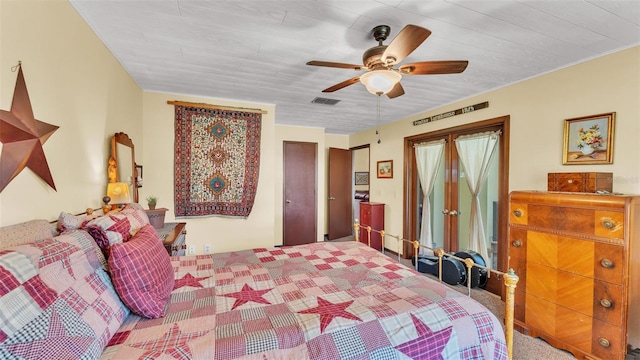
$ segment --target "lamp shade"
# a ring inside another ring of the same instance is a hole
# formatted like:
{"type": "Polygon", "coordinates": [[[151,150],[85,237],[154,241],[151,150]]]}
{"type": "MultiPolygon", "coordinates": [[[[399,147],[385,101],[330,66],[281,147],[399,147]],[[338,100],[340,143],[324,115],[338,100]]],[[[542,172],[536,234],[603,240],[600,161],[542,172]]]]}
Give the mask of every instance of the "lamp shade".
{"type": "Polygon", "coordinates": [[[108,183],[107,192],[107,196],[109,196],[111,200],[110,203],[113,204],[124,204],[131,203],[131,198],[128,183],[122,182],[115,182],[113,183],[108,183]]]}
{"type": "Polygon", "coordinates": [[[378,95],[380,94],[386,94],[393,89],[394,86],[399,82],[401,78],[401,74],[395,71],[391,70],[374,70],[366,73],[360,76],[360,80],[365,86],[370,93],[378,95]]]}

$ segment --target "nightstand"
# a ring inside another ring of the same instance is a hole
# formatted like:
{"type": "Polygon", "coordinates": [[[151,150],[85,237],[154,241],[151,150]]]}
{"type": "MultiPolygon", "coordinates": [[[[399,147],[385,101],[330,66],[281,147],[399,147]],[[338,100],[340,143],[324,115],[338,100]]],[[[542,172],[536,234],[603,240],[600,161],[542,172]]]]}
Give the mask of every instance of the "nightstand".
{"type": "Polygon", "coordinates": [[[162,241],[165,248],[170,256],[181,256],[185,255],[186,245],[185,241],[186,239],[186,222],[180,222],[178,223],[164,223],[164,227],[156,229],[160,238],[162,241]]]}

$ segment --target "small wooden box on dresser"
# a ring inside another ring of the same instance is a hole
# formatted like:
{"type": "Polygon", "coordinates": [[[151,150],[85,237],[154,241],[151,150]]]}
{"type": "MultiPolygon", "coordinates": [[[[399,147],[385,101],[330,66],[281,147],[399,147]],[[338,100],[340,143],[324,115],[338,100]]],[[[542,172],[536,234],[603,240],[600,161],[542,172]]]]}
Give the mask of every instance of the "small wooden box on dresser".
{"type": "Polygon", "coordinates": [[[515,326],[526,334],[544,339],[555,347],[567,350],[579,359],[625,359],[628,345],[639,347],[640,343],[640,196],[626,196],[555,192],[515,191],[510,194],[509,225],[509,265],[520,278],[516,291],[515,310],[515,326]]]}

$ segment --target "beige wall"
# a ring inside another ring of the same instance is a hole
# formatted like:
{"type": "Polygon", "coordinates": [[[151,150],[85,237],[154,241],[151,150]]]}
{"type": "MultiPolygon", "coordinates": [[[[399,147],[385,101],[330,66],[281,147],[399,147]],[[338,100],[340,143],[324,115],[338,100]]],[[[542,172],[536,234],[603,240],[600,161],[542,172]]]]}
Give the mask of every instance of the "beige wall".
{"type": "Polygon", "coordinates": [[[142,91],[67,1],[0,1],[0,109],[10,111],[17,74],[10,69],[21,60],[35,119],[60,127],[43,146],[46,157],[57,191],[51,188],[27,167],[0,193],[0,225],[11,224],[35,218],[56,219],[61,210],[76,213],[88,207],[98,208],[106,191],[107,176],[106,171],[111,136],[118,131],[127,132],[137,146],[137,155],[142,157],[142,91]]]}
{"type": "Polygon", "coordinates": [[[371,170],[373,174],[376,161],[390,159],[394,161],[394,179],[383,179],[371,178],[371,201],[386,203],[385,212],[385,229],[388,233],[401,235],[403,223],[403,139],[407,136],[428,132],[510,114],[510,191],[527,189],[536,190],[547,190],[547,172],[612,172],[614,176],[613,191],[640,195],[640,88],[640,46],[628,49],[550,73],[420,114],[381,127],[382,144],[376,144],[375,129],[353,135],[350,140],[350,147],[371,143],[371,170]],[[564,119],[598,114],[616,111],[613,165],[562,165],[564,119]],[[489,108],[417,126],[412,126],[412,121],[484,101],[489,101],[489,108]]]}

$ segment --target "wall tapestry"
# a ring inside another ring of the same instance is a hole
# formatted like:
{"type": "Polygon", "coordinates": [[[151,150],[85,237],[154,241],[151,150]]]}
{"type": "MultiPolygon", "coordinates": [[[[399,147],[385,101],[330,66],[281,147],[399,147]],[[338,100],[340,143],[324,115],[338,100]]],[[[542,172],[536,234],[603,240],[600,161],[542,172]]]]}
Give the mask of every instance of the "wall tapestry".
{"type": "Polygon", "coordinates": [[[261,122],[263,116],[258,113],[175,105],[175,217],[183,217],[217,215],[240,217],[247,217],[251,212],[257,188],[259,173],[261,122]]]}
{"type": "Polygon", "coordinates": [[[0,141],[3,145],[0,157],[0,193],[26,166],[30,169],[56,191],[56,188],[42,146],[59,127],[35,119],[29,97],[20,62],[12,71],[17,67],[18,73],[10,111],[0,110],[0,141]]]}

